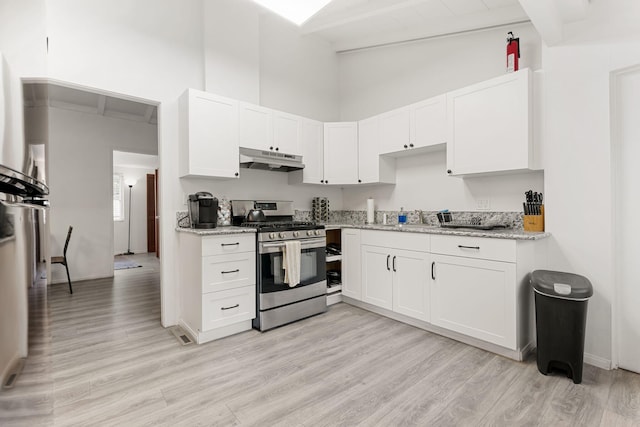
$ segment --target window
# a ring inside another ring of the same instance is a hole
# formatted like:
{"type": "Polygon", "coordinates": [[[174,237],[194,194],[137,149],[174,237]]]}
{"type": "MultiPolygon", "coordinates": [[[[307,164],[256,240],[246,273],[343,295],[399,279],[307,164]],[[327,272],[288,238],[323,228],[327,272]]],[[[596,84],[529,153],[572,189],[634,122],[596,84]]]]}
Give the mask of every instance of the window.
{"type": "Polygon", "coordinates": [[[113,217],[114,221],[124,221],[124,213],[123,190],[123,174],[113,174],[113,217]]]}

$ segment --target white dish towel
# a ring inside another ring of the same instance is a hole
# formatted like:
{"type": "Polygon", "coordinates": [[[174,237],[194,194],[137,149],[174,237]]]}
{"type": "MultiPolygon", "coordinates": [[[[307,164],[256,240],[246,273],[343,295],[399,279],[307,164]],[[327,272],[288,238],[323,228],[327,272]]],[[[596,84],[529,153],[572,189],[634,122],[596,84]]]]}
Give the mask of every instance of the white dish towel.
{"type": "Polygon", "coordinates": [[[300,241],[293,240],[284,242],[283,261],[283,267],[285,271],[284,283],[289,285],[290,287],[294,287],[300,283],[300,272],[301,250],[301,245],[300,241]]]}

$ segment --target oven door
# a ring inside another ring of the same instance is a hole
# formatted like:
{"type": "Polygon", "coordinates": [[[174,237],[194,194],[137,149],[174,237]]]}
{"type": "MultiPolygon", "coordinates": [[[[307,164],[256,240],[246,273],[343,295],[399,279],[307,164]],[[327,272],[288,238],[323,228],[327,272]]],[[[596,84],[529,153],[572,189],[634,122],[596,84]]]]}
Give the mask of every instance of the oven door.
{"type": "MultiPolygon", "coordinates": [[[[263,242],[259,244],[258,272],[260,276],[258,285],[260,293],[269,293],[292,289],[288,284],[284,283],[283,254],[284,246],[284,242],[263,242]]],[[[301,240],[300,283],[292,288],[297,288],[318,283],[326,280],[326,255],[325,251],[326,243],[326,238],[318,238],[301,240]]]]}

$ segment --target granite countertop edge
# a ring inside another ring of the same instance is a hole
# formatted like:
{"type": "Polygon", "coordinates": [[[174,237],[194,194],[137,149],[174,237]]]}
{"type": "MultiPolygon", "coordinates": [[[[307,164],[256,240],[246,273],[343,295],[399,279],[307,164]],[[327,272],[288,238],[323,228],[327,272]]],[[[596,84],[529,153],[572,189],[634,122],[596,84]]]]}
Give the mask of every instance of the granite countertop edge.
{"type": "Polygon", "coordinates": [[[375,224],[324,224],[326,229],[335,229],[348,228],[370,230],[390,231],[416,233],[444,235],[495,238],[503,239],[520,240],[539,240],[552,236],[547,232],[530,232],[522,230],[507,229],[485,230],[457,229],[444,229],[438,226],[411,224],[406,226],[375,224]]]}
{"type": "Polygon", "coordinates": [[[190,228],[176,227],[175,230],[179,232],[200,235],[204,236],[209,235],[226,235],[233,234],[252,233],[256,233],[257,229],[248,227],[226,226],[222,226],[211,229],[196,229],[190,228]]]}

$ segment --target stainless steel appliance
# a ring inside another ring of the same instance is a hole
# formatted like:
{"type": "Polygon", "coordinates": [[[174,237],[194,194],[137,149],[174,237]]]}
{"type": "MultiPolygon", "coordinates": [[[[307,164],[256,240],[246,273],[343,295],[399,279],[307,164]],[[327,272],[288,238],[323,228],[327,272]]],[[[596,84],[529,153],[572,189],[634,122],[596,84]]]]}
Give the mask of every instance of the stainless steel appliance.
{"type": "Polygon", "coordinates": [[[216,228],[218,216],[218,200],[211,193],[205,192],[197,192],[197,193],[189,195],[189,214],[192,228],[205,229],[212,228],[216,228]]]}
{"type": "Polygon", "coordinates": [[[38,276],[37,266],[39,261],[47,256],[41,247],[40,233],[45,224],[47,202],[44,197],[50,192],[45,185],[30,177],[8,167],[0,165],[0,311],[2,320],[0,324],[0,341],[2,345],[0,351],[0,376],[4,374],[0,381],[3,387],[13,387],[16,381],[21,361],[16,359],[16,356],[23,359],[28,356],[28,290],[34,283],[38,276]]]}
{"type": "Polygon", "coordinates": [[[289,154],[278,152],[278,148],[274,149],[277,151],[269,151],[245,148],[240,148],[240,166],[244,168],[287,172],[304,169],[304,165],[302,161],[302,156],[289,154]]]}
{"type": "Polygon", "coordinates": [[[324,226],[309,222],[293,221],[293,203],[289,201],[258,201],[236,200],[232,202],[233,219],[234,225],[253,227],[257,228],[257,262],[256,292],[257,316],[253,322],[253,328],[264,331],[327,311],[326,294],[326,238],[324,226]],[[300,283],[291,288],[284,280],[283,258],[285,241],[297,240],[301,243],[300,264],[300,283]],[[254,209],[261,209],[264,213],[267,221],[255,222],[246,222],[247,213],[254,209]]]}

